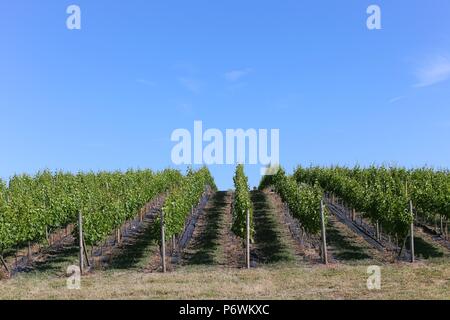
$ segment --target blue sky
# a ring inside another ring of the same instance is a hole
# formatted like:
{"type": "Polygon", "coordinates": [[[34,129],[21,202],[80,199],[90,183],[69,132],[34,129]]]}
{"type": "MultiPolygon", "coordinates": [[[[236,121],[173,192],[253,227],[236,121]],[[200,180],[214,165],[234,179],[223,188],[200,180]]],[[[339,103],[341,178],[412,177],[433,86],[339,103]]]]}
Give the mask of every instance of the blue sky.
{"type": "MultiPolygon", "coordinates": [[[[134,0],[126,1],[34,1],[17,0],[0,2],[0,137],[0,177],[7,178],[15,173],[32,173],[44,168],[71,170],[108,170],[144,167],[159,169],[171,166],[171,132],[179,127],[192,130],[194,120],[202,120],[205,128],[276,128],[280,129],[280,157],[282,165],[290,171],[298,164],[343,165],[393,163],[408,166],[450,167],[450,2],[446,0],[422,1],[415,0],[279,1],[134,0]],[[66,29],[66,8],[71,4],[80,5],[82,13],[82,30],[66,29]],[[382,30],[368,30],[366,9],[371,4],[378,4],[382,11],[382,30]]],[[[211,166],[220,189],[232,187],[233,166],[211,166]]],[[[260,165],[246,168],[252,185],[257,185],[260,165]]]]}

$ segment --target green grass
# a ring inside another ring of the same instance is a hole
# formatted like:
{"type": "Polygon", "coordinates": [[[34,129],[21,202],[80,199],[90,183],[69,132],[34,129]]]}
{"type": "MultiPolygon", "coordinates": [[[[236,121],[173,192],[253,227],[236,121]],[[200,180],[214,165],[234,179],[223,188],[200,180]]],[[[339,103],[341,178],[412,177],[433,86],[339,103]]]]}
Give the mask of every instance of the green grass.
{"type": "Polygon", "coordinates": [[[340,261],[349,262],[355,262],[363,260],[371,260],[372,258],[367,251],[368,247],[360,243],[356,243],[352,238],[350,238],[348,233],[344,233],[342,227],[341,229],[337,228],[337,224],[329,222],[326,229],[328,246],[332,248],[333,257],[340,261]]]}
{"type": "Polygon", "coordinates": [[[219,241],[221,225],[223,220],[223,209],[225,202],[226,192],[217,192],[212,199],[212,205],[205,210],[205,228],[196,243],[192,247],[190,251],[184,254],[185,264],[190,265],[208,265],[217,264],[221,257],[220,245],[219,241]]]}
{"type": "MultiPolygon", "coordinates": [[[[444,257],[444,253],[438,246],[426,241],[423,239],[419,237],[414,237],[414,243],[415,253],[416,257],[423,258],[423,259],[440,258],[444,257]]],[[[410,249],[410,237],[408,237],[406,241],[406,247],[409,251],[410,249]]]]}
{"type": "Polygon", "coordinates": [[[268,264],[280,262],[290,261],[294,260],[293,252],[285,242],[281,235],[280,226],[275,216],[274,208],[271,205],[265,193],[258,191],[251,191],[251,198],[254,207],[255,241],[257,249],[257,256],[259,262],[268,264]]]}
{"type": "Polygon", "coordinates": [[[116,254],[112,260],[109,268],[121,270],[132,269],[141,269],[147,266],[149,257],[156,252],[159,252],[159,246],[152,232],[152,226],[147,224],[142,230],[133,233],[128,240],[127,243],[122,245],[119,254],[116,254]]]}
{"type": "Polygon", "coordinates": [[[64,245],[63,247],[56,249],[51,250],[49,249],[47,257],[44,261],[35,261],[32,267],[28,267],[24,273],[28,274],[30,276],[42,276],[40,275],[49,276],[65,276],[68,266],[73,265],[79,265],[79,259],[78,254],[79,250],[77,246],[73,245],[64,245]]]}

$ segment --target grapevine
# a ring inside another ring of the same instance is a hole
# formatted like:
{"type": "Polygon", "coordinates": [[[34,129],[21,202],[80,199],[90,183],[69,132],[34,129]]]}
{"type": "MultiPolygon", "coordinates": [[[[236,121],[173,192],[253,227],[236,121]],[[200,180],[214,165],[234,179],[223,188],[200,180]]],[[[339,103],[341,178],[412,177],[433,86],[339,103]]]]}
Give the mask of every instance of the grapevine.
{"type": "Polygon", "coordinates": [[[249,211],[250,225],[250,238],[252,241],[254,232],[253,219],[253,209],[248,183],[248,179],[245,174],[243,165],[238,165],[236,168],[234,177],[233,178],[235,189],[235,195],[233,205],[233,216],[232,231],[238,236],[244,239],[246,237],[247,219],[247,211],[249,211]]]}

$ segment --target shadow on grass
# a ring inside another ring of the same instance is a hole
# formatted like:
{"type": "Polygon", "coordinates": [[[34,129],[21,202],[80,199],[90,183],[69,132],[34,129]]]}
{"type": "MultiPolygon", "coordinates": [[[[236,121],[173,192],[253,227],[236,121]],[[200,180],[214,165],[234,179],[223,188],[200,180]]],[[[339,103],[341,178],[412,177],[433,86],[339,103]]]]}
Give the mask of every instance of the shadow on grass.
{"type": "MultiPolygon", "coordinates": [[[[444,256],[444,253],[436,247],[431,244],[427,242],[423,239],[419,237],[414,237],[414,241],[415,255],[419,257],[421,257],[425,259],[434,258],[440,258],[444,256]]],[[[409,251],[410,247],[410,237],[408,237],[406,241],[406,247],[409,251]]]]}
{"type": "MultiPolygon", "coordinates": [[[[152,231],[153,224],[149,223],[139,230],[129,231],[128,237],[114,256],[107,268],[110,269],[136,269],[145,267],[148,261],[148,257],[151,256],[158,247],[157,242],[154,237],[152,231]]],[[[18,270],[19,272],[30,273],[48,273],[65,274],[68,267],[72,265],[78,265],[79,261],[79,247],[74,243],[66,243],[57,248],[50,249],[42,261],[36,261],[31,265],[18,270]]],[[[91,261],[92,257],[89,257],[91,261]]],[[[90,250],[88,250],[90,255],[90,250]]]]}
{"type": "Polygon", "coordinates": [[[280,228],[276,220],[275,215],[265,194],[259,191],[251,191],[251,198],[254,208],[255,241],[258,248],[257,255],[259,262],[264,263],[272,263],[293,261],[293,256],[286,244],[282,242],[280,228]]]}
{"type": "Polygon", "coordinates": [[[77,246],[67,244],[63,246],[58,248],[52,249],[47,252],[45,260],[40,261],[36,261],[30,266],[25,267],[25,268],[19,272],[29,273],[37,273],[50,274],[65,275],[67,268],[71,265],[78,265],[78,253],[79,251],[77,246]]]}
{"type": "Polygon", "coordinates": [[[223,214],[224,214],[223,209],[226,205],[225,198],[228,192],[222,191],[216,193],[212,199],[212,205],[210,208],[204,209],[205,221],[205,229],[196,241],[190,251],[186,251],[184,257],[186,265],[202,265],[215,264],[217,260],[217,254],[219,245],[220,231],[223,214]]]}
{"type": "Polygon", "coordinates": [[[367,260],[372,258],[369,256],[363,247],[355,245],[352,241],[348,240],[348,236],[344,234],[339,230],[330,222],[327,226],[327,241],[329,245],[334,247],[333,254],[336,259],[348,261],[367,260]]]}
{"type": "Polygon", "coordinates": [[[146,224],[143,228],[128,235],[127,241],[121,245],[120,250],[113,258],[108,268],[120,270],[127,269],[137,269],[145,267],[148,262],[148,258],[159,248],[153,232],[153,226],[150,224],[146,224]]]}

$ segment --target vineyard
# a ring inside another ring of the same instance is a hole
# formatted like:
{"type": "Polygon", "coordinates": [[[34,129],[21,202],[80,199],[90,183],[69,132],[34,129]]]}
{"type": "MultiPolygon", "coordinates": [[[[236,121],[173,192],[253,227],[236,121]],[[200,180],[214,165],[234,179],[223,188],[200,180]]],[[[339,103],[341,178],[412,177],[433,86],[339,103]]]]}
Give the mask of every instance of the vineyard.
{"type": "Polygon", "coordinates": [[[319,233],[321,229],[320,211],[321,211],[320,205],[323,195],[323,190],[316,184],[309,185],[303,184],[299,184],[291,177],[286,176],[284,170],[280,168],[275,175],[268,176],[264,176],[259,187],[261,189],[271,186],[273,186],[282,199],[288,206],[293,217],[297,219],[301,224],[302,228],[306,233],[313,234],[319,233]]]}
{"type": "Polygon", "coordinates": [[[444,170],[422,169],[410,170],[394,167],[347,168],[343,167],[297,167],[291,176],[282,168],[271,170],[271,174],[262,177],[258,189],[251,190],[243,165],[237,165],[233,179],[234,187],[232,191],[218,191],[211,173],[205,167],[195,171],[190,169],[184,175],[174,169],[155,172],[148,170],[130,170],[125,172],[71,173],[43,171],[33,176],[19,175],[13,177],[7,182],[0,181],[0,254],[3,277],[14,278],[25,270],[38,270],[44,266],[55,269],[68,267],[68,262],[60,265],[56,261],[71,261],[87,273],[118,267],[128,269],[137,264],[142,273],[176,272],[186,266],[204,265],[237,269],[256,269],[276,263],[287,263],[291,266],[301,266],[306,262],[315,265],[388,264],[411,261],[447,261],[450,251],[448,236],[448,222],[450,218],[450,173],[444,170]]]}
{"type": "Polygon", "coordinates": [[[405,240],[411,232],[411,226],[415,223],[422,223],[432,225],[438,215],[440,221],[439,228],[435,228],[434,232],[441,235],[444,240],[448,240],[448,228],[450,196],[450,176],[448,171],[434,171],[430,169],[407,170],[402,168],[386,167],[371,167],[367,169],[356,167],[352,169],[340,167],[328,168],[311,167],[307,169],[300,167],[295,171],[294,176],[297,182],[312,185],[319,185],[332,199],[332,203],[337,198],[341,199],[350,214],[352,220],[355,221],[357,212],[364,219],[368,219],[375,229],[376,237],[380,241],[383,232],[393,239],[401,252],[405,240]]]}
{"type": "MultiPolygon", "coordinates": [[[[189,170],[185,178],[180,181],[175,189],[169,195],[166,199],[163,206],[165,230],[166,230],[165,235],[167,239],[181,234],[185,227],[184,223],[192,211],[192,209],[198,202],[205,190],[206,185],[213,190],[217,190],[213,179],[208,169],[203,168],[196,172],[189,170]]],[[[156,225],[156,230],[160,229],[161,222],[158,218],[156,225]]]]}
{"type": "Polygon", "coordinates": [[[1,197],[2,203],[0,214],[0,251],[3,252],[10,248],[45,239],[54,230],[76,222],[80,211],[84,217],[84,236],[87,244],[95,244],[103,239],[127,220],[138,214],[139,210],[154,197],[162,192],[168,191],[181,181],[181,176],[177,171],[168,170],[158,173],[154,173],[150,171],[134,171],[110,173],[103,172],[96,174],[92,173],[75,175],[64,173],[58,173],[42,172],[33,177],[25,175],[15,176],[10,180],[8,188],[2,183],[1,197]]]}

